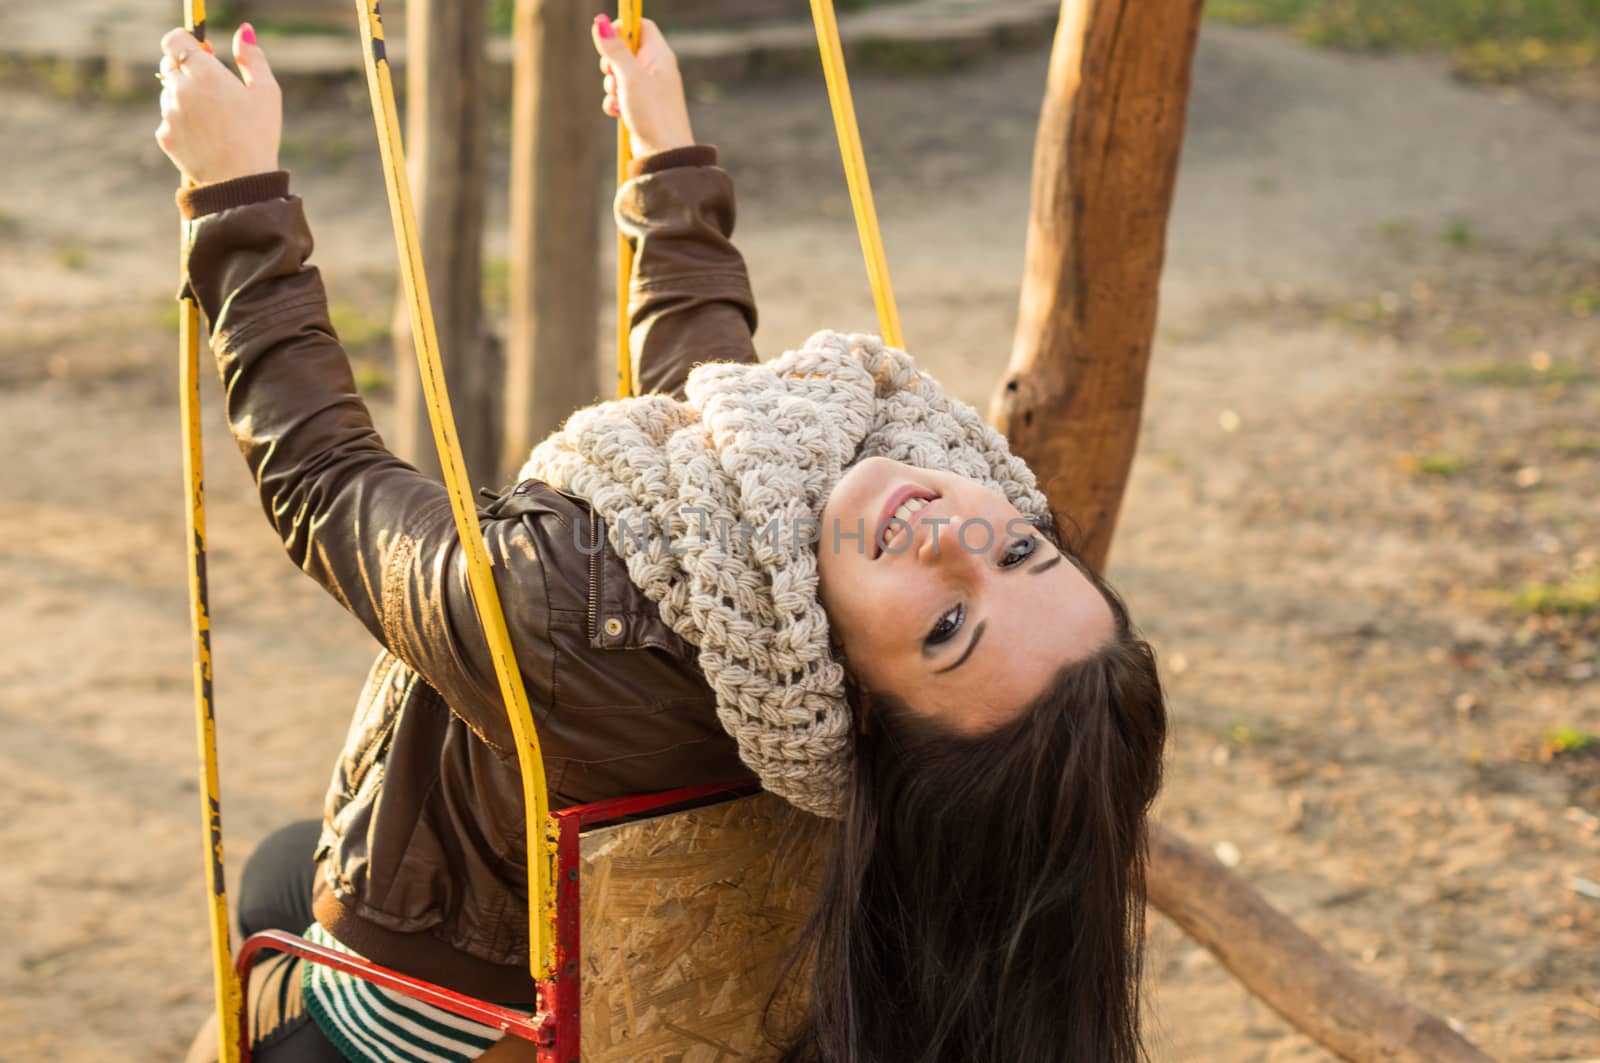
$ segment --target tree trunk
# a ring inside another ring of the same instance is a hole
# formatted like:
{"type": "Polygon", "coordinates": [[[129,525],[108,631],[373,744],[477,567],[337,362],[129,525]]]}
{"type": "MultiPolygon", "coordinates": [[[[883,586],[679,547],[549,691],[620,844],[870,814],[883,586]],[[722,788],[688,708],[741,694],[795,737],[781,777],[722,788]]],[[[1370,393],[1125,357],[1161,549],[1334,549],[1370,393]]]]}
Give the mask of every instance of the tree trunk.
{"type": "MultiPolygon", "coordinates": [[[[1011,363],[992,404],[991,418],[1037,474],[1058,514],[1078,525],[1081,556],[1096,570],[1103,570],[1136,445],[1169,213],[1181,145],[1201,0],[1063,0],[1036,143],[1032,203],[1018,326],[1011,363]]],[[[1323,949],[1240,878],[1157,824],[1150,829],[1149,901],[1211,952],[1244,984],[1299,1029],[1348,1060],[1483,1063],[1490,1059],[1433,1017],[1369,980],[1323,949]]]]}
{"type": "Polygon", "coordinates": [[[510,322],[504,403],[505,423],[501,468],[514,471],[527,457],[531,446],[556,428],[574,409],[596,399],[601,163],[608,125],[598,106],[599,71],[588,41],[591,19],[603,9],[600,0],[518,0],[516,11],[511,200],[510,322]]]}
{"type": "MultiPolygon", "coordinates": [[[[484,0],[413,0],[408,4],[406,77],[408,165],[446,382],[469,475],[475,483],[488,484],[497,478],[500,375],[498,347],[487,334],[482,306],[482,244],[487,158],[484,95],[486,21],[484,0]]],[[[394,315],[398,431],[396,450],[430,476],[442,475],[416,371],[409,317],[402,295],[394,315]]]]}

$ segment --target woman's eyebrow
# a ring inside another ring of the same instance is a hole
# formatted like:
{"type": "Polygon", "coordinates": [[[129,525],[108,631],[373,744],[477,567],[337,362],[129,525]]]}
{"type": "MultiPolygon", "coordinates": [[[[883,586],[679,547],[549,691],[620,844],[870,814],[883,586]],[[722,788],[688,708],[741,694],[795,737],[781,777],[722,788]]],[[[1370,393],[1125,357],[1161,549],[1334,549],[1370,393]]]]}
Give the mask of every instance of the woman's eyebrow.
{"type": "Polygon", "coordinates": [[[1062,553],[1057,553],[1054,557],[1040,564],[1034,566],[1027,571],[1031,574],[1037,574],[1045,571],[1053,567],[1061,562],[1063,558],[1062,553]]]}
{"type": "Polygon", "coordinates": [[[973,637],[966,648],[958,659],[950,665],[934,670],[934,674],[941,674],[951,671],[960,666],[969,658],[985,631],[987,620],[982,620],[975,627],[973,637]]]}

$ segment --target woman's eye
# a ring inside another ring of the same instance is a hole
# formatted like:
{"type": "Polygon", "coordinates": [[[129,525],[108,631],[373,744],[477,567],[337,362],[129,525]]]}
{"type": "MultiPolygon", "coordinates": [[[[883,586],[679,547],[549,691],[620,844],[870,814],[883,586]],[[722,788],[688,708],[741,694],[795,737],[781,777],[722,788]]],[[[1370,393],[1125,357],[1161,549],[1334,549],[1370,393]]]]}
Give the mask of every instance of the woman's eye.
{"type": "Polygon", "coordinates": [[[1001,567],[1012,567],[1032,556],[1037,549],[1038,539],[1031,537],[1024,537],[1008,545],[1002,558],[1001,567]]]}
{"type": "Polygon", "coordinates": [[[936,645],[947,641],[959,631],[964,617],[964,607],[959,605],[950,609],[937,620],[926,639],[927,645],[936,645]]]}

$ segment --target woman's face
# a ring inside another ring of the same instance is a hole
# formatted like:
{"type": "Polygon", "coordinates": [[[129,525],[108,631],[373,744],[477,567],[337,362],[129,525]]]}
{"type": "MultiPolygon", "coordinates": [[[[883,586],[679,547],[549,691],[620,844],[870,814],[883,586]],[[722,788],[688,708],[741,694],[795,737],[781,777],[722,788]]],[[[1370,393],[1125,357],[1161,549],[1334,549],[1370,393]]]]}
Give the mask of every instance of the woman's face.
{"type": "Polygon", "coordinates": [[[870,691],[887,695],[963,734],[981,733],[1014,720],[1063,666],[1088,656],[1114,636],[1114,615],[1100,591],[1001,495],[965,477],[871,457],[853,466],[834,489],[824,509],[818,550],[822,602],[854,675],[870,691]]]}

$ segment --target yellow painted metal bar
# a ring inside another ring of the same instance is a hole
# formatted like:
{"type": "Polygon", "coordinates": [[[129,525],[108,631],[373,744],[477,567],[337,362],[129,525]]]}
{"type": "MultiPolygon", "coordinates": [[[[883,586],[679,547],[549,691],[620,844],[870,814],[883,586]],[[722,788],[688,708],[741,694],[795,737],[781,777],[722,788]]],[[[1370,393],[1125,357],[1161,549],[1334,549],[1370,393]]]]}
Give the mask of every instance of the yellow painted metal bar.
{"type": "Polygon", "coordinates": [[[903,349],[904,343],[851,96],[835,14],[833,0],[810,0],[842,160],[883,339],[891,346],[903,349]]]}
{"type": "MultiPolygon", "coordinates": [[[[218,1015],[218,1058],[225,1063],[236,1063],[240,1056],[239,1021],[242,1003],[239,981],[233,965],[225,883],[211,647],[205,528],[203,461],[199,392],[199,309],[194,297],[186,295],[181,301],[179,320],[179,398],[183,437],[183,465],[186,499],[186,530],[193,658],[193,681],[201,784],[199,788],[205,855],[204,860],[215,1001],[218,1015]]],[[[205,0],[185,0],[184,25],[199,41],[205,42],[205,0]]],[[[180,245],[180,273],[186,269],[188,235],[186,222],[180,245]]]]}
{"type": "MultiPolygon", "coordinates": [[[[617,249],[617,315],[618,397],[627,397],[635,393],[630,338],[629,296],[633,263],[633,249],[626,236],[619,233],[617,249]]],[[[630,49],[636,52],[639,46],[642,14],[642,0],[619,0],[618,29],[630,49]]],[[[617,184],[619,188],[627,180],[629,164],[632,158],[631,143],[625,120],[619,114],[617,125],[617,184]]]]}
{"type": "Polygon", "coordinates": [[[484,546],[447,392],[425,275],[417,223],[406,170],[390,65],[387,58],[379,0],[355,0],[360,18],[366,70],[397,247],[402,285],[408,304],[424,396],[462,548],[466,553],[469,582],[518,749],[526,810],[529,887],[530,968],[535,979],[548,979],[554,971],[555,933],[555,841],[539,744],[521,674],[517,667],[488,556],[484,546]]]}

